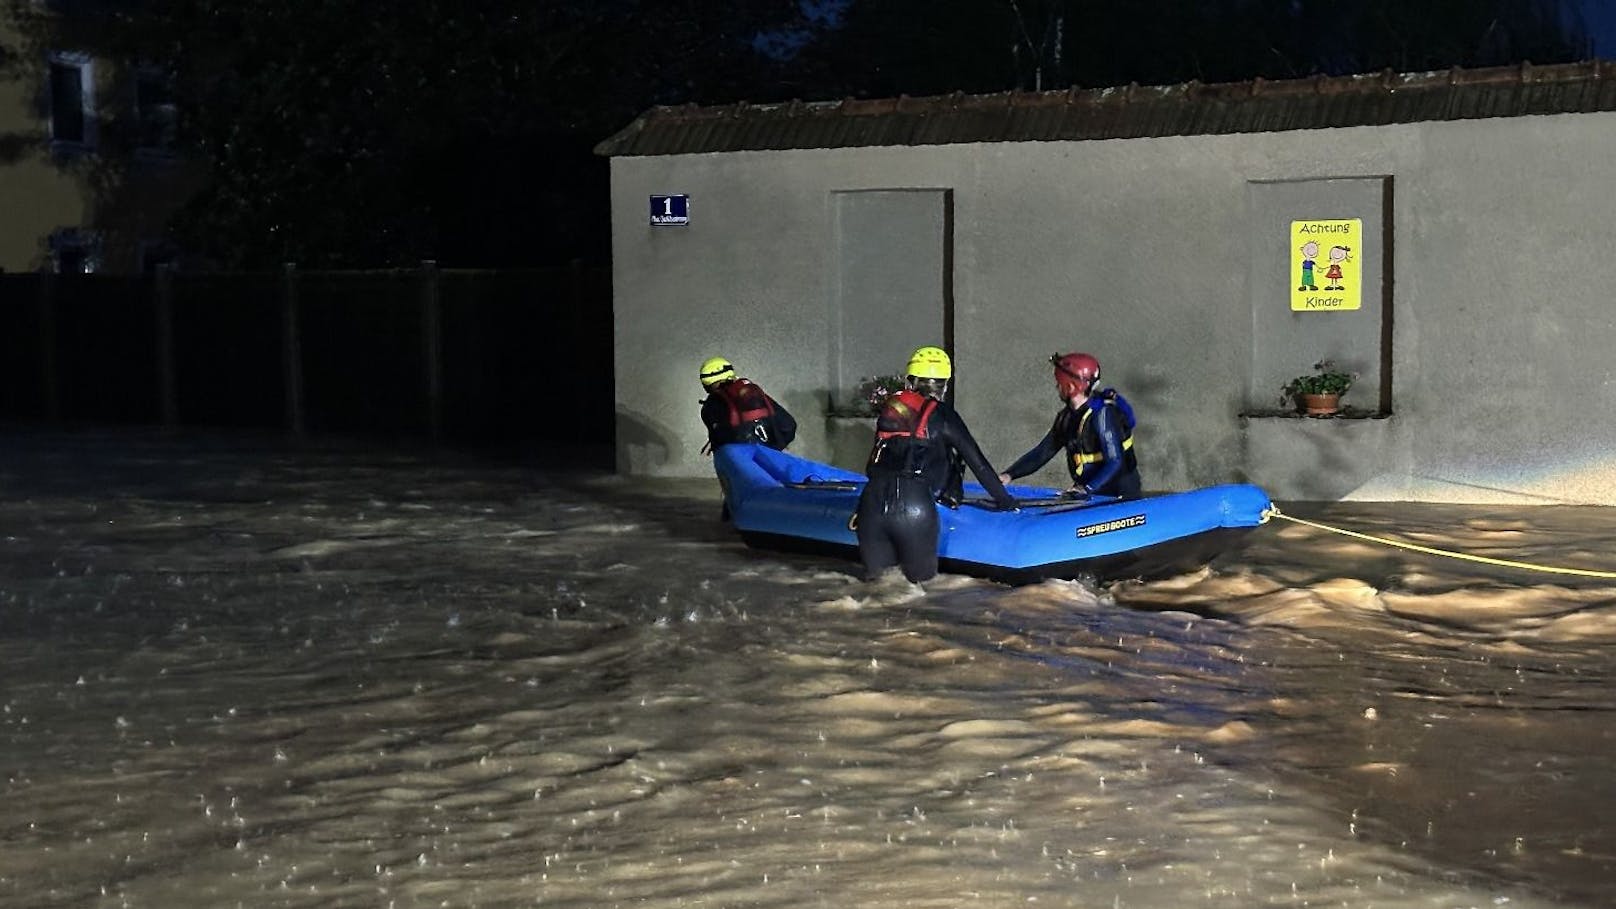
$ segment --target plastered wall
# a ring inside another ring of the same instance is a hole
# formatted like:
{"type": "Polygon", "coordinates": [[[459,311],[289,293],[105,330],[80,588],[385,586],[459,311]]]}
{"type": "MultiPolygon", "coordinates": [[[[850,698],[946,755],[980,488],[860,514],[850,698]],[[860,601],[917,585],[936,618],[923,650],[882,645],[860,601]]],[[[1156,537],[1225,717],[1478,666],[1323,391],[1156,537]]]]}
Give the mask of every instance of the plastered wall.
{"type": "MultiPolygon", "coordinates": [[[[1616,348],[1616,302],[1600,274],[1616,225],[1616,157],[1598,152],[1616,143],[1616,114],[1598,113],[1222,136],[760,152],[614,159],[612,165],[619,470],[676,477],[705,474],[695,366],[721,352],[788,404],[803,426],[795,452],[829,460],[824,411],[832,376],[830,318],[839,278],[833,201],[837,193],[868,189],[946,189],[952,198],[950,286],[958,405],[995,464],[1006,464],[1040,438],[1057,407],[1046,358],[1055,349],[1085,349],[1102,359],[1106,380],[1131,397],[1141,417],[1138,442],[1147,489],[1172,490],[1235,480],[1262,484],[1275,498],[1616,503],[1616,380],[1608,351],[1616,348]],[[1275,226],[1309,207],[1309,187],[1320,189],[1318,217],[1367,217],[1391,233],[1384,298],[1386,323],[1335,338],[1376,371],[1347,401],[1391,412],[1376,420],[1313,420],[1251,415],[1271,406],[1289,359],[1303,372],[1319,355],[1283,301],[1290,238],[1275,226]],[[689,193],[693,214],[686,228],[651,228],[646,203],[652,193],[689,193]]],[[[1053,485],[1064,478],[1053,465],[1036,478],[1053,485]]]]}

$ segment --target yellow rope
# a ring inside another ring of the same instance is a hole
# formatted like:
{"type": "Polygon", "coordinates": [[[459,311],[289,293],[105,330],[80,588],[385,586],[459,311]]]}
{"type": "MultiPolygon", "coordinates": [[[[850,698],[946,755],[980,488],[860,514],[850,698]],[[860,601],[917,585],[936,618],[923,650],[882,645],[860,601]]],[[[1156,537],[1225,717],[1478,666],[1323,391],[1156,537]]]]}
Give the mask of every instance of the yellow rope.
{"type": "Polygon", "coordinates": [[[1277,506],[1271,506],[1264,514],[1264,520],[1275,517],[1295,523],[1355,538],[1430,554],[1500,566],[1544,572],[1601,578],[1616,578],[1616,572],[1549,566],[1524,562],[1499,559],[1445,550],[1364,534],[1290,516],[1281,512],[1277,506]]]}

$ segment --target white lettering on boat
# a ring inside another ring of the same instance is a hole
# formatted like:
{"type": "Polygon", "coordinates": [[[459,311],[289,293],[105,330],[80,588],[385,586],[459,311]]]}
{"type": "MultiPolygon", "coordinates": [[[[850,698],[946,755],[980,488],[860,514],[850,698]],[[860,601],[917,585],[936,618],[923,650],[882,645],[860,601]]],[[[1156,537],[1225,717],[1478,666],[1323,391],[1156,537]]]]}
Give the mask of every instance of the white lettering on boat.
{"type": "Polygon", "coordinates": [[[1138,514],[1101,523],[1077,528],[1075,535],[1079,538],[1145,525],[1147,519],[1145,514],[1138,514]]]}

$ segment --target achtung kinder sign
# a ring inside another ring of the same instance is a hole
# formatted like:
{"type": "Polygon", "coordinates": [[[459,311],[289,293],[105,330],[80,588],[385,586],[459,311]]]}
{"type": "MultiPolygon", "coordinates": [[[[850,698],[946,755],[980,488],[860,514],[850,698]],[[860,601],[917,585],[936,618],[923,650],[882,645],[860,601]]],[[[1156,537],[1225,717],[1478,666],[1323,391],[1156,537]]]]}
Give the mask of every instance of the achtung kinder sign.
{"type": "Polygon", "coordinates": [[[1361,309],[1363,264],[1362,219],[1300,220],[1290,222],[1290,260],[1293,264],[1290,276],[1290,309],[1299,312],[1322,312],[1356,310],[1361,309]]]}

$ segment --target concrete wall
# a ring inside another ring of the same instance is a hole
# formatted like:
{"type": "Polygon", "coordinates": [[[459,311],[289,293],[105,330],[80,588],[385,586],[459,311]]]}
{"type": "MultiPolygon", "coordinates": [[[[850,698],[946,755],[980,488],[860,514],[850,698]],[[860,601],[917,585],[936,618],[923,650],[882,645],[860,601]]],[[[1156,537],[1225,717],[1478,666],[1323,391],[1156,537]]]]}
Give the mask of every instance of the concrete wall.
{"type": "MultiPolygon", "coordinates": [[[[1257,482],[1276,498],[1616,503],[1616,303],[1600,268],[1616,228],[1616,157],[1596,151],[1616,144],[1616,114],[1598,113],[1226,136],[739,153],[612,160],[619,470],[662,475],[703,475],[696,372],[702,358],[721,352],[783,400],[804,426],[794,451],[824,459],[831,320],[838,278],[833,201],[838,192],[869,189],[951,189],[953,334],[959,407],[996,466],[1006,464],[1042,436],[1057,405],[1046,359],[1057,348],[1094,352],[1141,415],[1138,443],[1147,489],[1172,490],[1235,480],[1257,482]],[[1289,273],[1264,276],[1266,249],[1285,250],[1290,237],[1276,228],[1296,202],[1262,188],[1318,180],[1320,218],[1381,216],[1339,210],[1374,196],[1353,189],[1389,181],[1391,271],[1389,331],[1342,330],[1323,313],[1300,325],[1281,295],[1289,273]],[[1373,409],[1387,385],[1392,415],[1379,420],[1313,420],[1244,414],[1274,407],[1279,385],[1343,342],[1380,350],[1340,350],[1343,359],[1386,368],[1346,400],[1373,409]],[[671,191],[692,195],[692,224],[678,229],[648,226],[647,196],[671,191]]],[[[1036,478],[1053,485],[1064,478],[1053,464],[1036,478]]]]}

